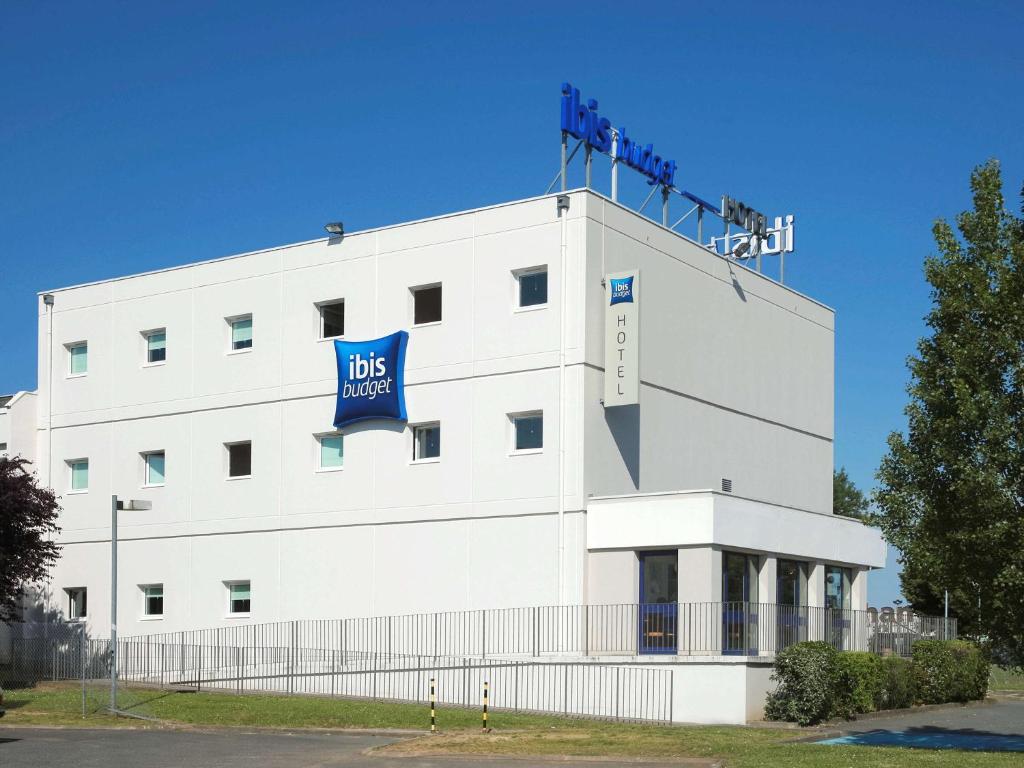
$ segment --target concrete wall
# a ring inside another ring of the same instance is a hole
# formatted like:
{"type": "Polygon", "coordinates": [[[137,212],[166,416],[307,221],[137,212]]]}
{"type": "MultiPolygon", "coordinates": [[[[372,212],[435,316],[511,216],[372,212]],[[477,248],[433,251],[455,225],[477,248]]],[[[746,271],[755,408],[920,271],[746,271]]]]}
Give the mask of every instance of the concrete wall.
{"type": "Polygon", "coordinates": [[[722,477],[732,479],[735,492],[747,497],[816,512],[831,512],[833,413],[834,316],[829,309],[659,227],[630,210],[596,196],[587,197],[586,349],[587,373],[584,400],[587,443],[586,469],[587,487],[596,495],[720,487],[722,477]],[[640,270],[641,406],[602,408],[604,292],[600,282],[604,274],[635,268],[640,270]]]}
{"type": "Polygon", "coordinates": [[[303,617],[333,617],[577,602],[582,599],[585,536],[580,409],[583,337],[581,292],[561,282],[578,284],[583,251],[581,205],[559,220],[553,197],[405,225],[53,292],[52,318],[40,298],[40,382],[37,444],[62,502],[64,555],[53,572],[54,601],[65,608],[64,587],[88,587],[90,620],[100,628],[107,626],[110,494],[153,501],[152,511],[121,515],[121,630],[124,634],[243,622],[226,616],[226,580],[252,580],[252,622],[303,617]],[[409,328],[406,387],[409,422],[441,421],[442,457],[438,463],[411,464],[412,436],[406,425],[377,423],[346,429],[344,470],[317,473],[315,435],[332,429],[337,377],[332,343],[318,340],[317,302],[345,299],[346,337],[359,340],[409,328]],[[565,592],[559,596],[559,357],[563,293],[566,301],[564,532],[565,592]],[[545,413],[544,450],[526,455],[512,455],[509,413],[534,410],[545,413]],[[517,311],[514,270],[547,264],[549,300],[546,307],[517,311]],[[433,326],[413,327],[410,287],[432,283],[443,286],[443,321],[433,326]],[[253,441],[253,477],[227,480],[225,442],[253,441]],[[231,353],[226,318],[252,313],[254,341],[251,351],[231,353]],[[140,584],[165,584],[164,619],[142,620],[140,584]],[[144,331],[166,327],[167,359],[162,365],[145,365],[144,331]],[[143,452],[166,452],[166,484],[143,488],[143,452]],[[52,321],[53,456],[46,457],[48,329],[52,321]],[[87,376],[69,376],[67,344],[85,340],[90,344],[87,376]],[[89,491],[70,494],[68,460],[89,458],[89,491]]]}

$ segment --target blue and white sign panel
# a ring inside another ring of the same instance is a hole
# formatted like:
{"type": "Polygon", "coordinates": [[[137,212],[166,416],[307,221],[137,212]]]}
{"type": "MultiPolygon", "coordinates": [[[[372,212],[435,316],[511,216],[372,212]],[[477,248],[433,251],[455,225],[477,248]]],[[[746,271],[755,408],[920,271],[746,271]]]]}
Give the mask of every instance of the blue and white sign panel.
{"type": "Polygon", "coordinates": [[[404,395],[404,370],[408,333],[402,330],[384,337],[360,342],[334,340],[338,371],[338,386],[336,412],[333,423],[337,429],[362,421],[381,419],[405,421],[407,417],[404,395]]]}
{"type": "Polygon", "coordinates": [[[605,346],[604,407],[639,404],[639,299],[639,270],[632,271],[606,275],[605,318],[605,346]]]}

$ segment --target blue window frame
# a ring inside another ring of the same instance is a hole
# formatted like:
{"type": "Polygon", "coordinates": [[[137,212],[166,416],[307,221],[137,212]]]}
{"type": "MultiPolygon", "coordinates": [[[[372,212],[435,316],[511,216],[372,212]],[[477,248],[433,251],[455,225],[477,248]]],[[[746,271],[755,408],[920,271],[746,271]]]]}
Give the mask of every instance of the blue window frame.
{"type": "Polygon", "coordinates": [[[639,562],[639,651],[643,654],[676,654],[678,646],[678,551],[638,552],[639,562]]]}

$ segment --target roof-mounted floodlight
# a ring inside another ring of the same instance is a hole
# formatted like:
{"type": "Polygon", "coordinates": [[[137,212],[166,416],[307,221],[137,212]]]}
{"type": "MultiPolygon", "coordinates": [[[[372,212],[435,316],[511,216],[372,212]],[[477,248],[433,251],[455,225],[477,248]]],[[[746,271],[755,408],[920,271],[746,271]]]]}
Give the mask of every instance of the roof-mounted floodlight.
{"type": "Polygon", "coordinates": [[[749,240],[744,240],[737,245],[733,250],[731,255],[735,258],[742,258],[750,249],[750,244],[749,240]]]}
{"type": "Polygon", "coordinates": [[[332,222],[325,225],[324,229],[332,236],[339,237],[344,235],[343,222],[332,222]]]}

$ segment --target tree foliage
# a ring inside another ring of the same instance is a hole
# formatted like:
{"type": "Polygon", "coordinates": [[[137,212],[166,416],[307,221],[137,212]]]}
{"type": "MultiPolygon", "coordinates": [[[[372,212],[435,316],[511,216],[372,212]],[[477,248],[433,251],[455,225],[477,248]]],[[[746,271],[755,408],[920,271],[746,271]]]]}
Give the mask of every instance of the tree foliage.
{"type": "Polygon", "coordinates": [[[877,520],[889,541],[901,550],[905,570],[904,591],[916,607],[939,600],[948,588],[952,613],[1011,662],[1024,663],[1024,221],[1005,210],[998,162],[990,161],[972,172],[973,208],[957,216],[957,231],[942,219],[932,226],[938,253],[925,260],[925,275],[932,288],[932,307],[926,319],[929,332],[908,362],[910,373],[907,434],[893,433],[878,473],[877,520]]]}
{"type": "Polygon", "coordinates": [[[847,474],[845,468],[841,468],[837,471],[834,470],[833,483],[833,514],[863,519],[868,517],[869,509],[869,502],[864,493],[860,491],[847,474]]]}
{"type": "Polygon", "coordinates": [[[35,475],[26,470],[29,464],[25,459],[0,457],[0,621],[8,622],[15,618],[19,601],[25,586],[45,580],[49,568],[56,562],[60,548],[51,539],[60,529],[56,522],[59,511],[57,500],[52,490],[38,486],[35,475]]]}

